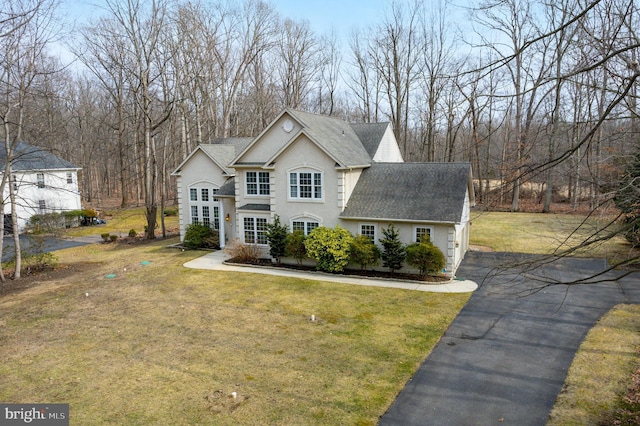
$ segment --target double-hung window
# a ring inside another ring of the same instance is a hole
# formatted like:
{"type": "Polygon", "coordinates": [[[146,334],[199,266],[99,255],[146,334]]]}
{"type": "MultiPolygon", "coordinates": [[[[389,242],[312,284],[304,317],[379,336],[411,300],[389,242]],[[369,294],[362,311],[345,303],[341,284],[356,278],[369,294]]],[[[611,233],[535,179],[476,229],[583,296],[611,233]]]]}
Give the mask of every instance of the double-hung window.
{"type": "Polygon", "coordinates": [[[270,195],[270,185],[269,172],[263,172],[247,171],[245,175],[246,181],[246,191],[247,195],[270,195]]]}
{"type": "Polygon", "coordinates": [[[416,242],[420,242],[424,239],[426,241],[430,241],[431,239],[431,228],[425,227],[416,227],[415,230],[415,240],[416,242]]]}
{"type": "Polygon", "coordinates": [[[267,219],[258,217],[245,217],[243,220],[244,242],[248,244],[258,244],[267,245],[267,239],[266,235],[267,229],[267,219]]]}
{"type": "Polygon", "coordinates": [[[319,200],[323,198],[323,176],[322,172],[299,171],[289,172],[289,195],[291,199],[308,199],[319,200]]]}
{"type": "Polygon", "coordinates": [[[376,234],[376,229],[375,225],[366,224],[362,224],[361,226],[360,224],[360,234],[369,238],[373,241],[375,242],[376,234]]]}
{"type": "Polygon", "coordinates": [[[45,186],[45,180],[44,173],[38,173],[36,174],[37,180],[37,187],[40,188],[44,188],[45,186]]]}

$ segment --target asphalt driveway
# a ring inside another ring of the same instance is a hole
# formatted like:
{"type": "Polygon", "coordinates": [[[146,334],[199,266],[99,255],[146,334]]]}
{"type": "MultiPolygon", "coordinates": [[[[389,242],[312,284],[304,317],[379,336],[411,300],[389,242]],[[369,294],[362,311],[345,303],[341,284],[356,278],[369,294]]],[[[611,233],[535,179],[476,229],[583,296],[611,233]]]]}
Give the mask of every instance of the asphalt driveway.
{"type": "MultiPolygon", "coordinates": [[[[27,235],[20,235],[20,246],[22,251],[31,254],[44,253],[73,247],[83,245],[94,243],[102,240],[98,235],[89,237],[61,238],[57,237],[47,236],[37,239],[35,239],[27,235]]],[[[15,258],[15,251],[13,237],[12,235],[5,235],[3,241],[2,262],[6,262],[15,258]]]]}
{"type": "MultiPolygon", "coordinates": [[[[457,276],[476,281],[480,286],[446,332],[439,343],[380,421],[379,425],[475,425],[545,425],[550,411],[561,388],[576,351],[587,333],[602,315],[618,303],[640,303],[640,277],[636,274],[607,283],[569,286],[557,285],[533,292],[540,284],[530,273],[561,280],[571,280],[602,271],[605,265],[602,260],[564,259],[526,273],[516,267],[496,272],[492,267],[516,259],[513,254],[468,252],[457,276]]],[[[608,273],[605,278],[616,279],[618,274],[608,273]]]]}

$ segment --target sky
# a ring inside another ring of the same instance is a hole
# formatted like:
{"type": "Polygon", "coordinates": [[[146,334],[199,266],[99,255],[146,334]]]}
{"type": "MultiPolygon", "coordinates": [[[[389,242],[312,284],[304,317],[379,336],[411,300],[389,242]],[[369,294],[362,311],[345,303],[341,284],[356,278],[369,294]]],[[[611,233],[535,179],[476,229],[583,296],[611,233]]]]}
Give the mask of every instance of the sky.
{"type": "MultiPolygon", "coordinates": [[[[384,15],[390,8],[392,0],[267,0],[281,16],[297,20],[308,20],[311,29],[319,35],[328,35],[333,31],[339,40],[345,45],[353,29],[363,29],[371,25],[381,22],[384,15]]],[[[102,16],[105,12],[106,0],[60,0],[60,12],[65,22],[65,27],[72,32],[74,27],[85,25],[93,19],[102,16]]],[[[69,63],[73,57],[61,43],[53,47],[53,53],[59,55],[63,63],[69,63]]]]}
{"type": "MultiPolygon", "coordinates": [[[[298,20],[308,20],[312,29],[319,33],[328,33],[333,27],[341,35],[347,36],[353,28],[363,28],[373,23],[379,22],[386,11],[390,6],[392,0],[268,0],[282,16],[298,20]]],[[[82,21],[101,14],[101,5],[105,4],[105,0],[60,0],[64,15],[70,20],[76,19],[82,21]]]]}

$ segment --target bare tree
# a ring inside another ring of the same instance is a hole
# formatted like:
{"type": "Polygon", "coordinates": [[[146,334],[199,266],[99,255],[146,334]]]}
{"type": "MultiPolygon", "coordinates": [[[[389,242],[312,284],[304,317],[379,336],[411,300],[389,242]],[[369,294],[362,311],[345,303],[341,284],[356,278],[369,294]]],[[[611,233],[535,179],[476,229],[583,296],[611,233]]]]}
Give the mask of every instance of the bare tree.
{"type": "Polygon", "coordinates": [[[408,121],[411,89],[413,88],[420,70],[419,56],[423,49],[422,41],[420,37],[420,4],[416,2],[408,9],[396,3],[392,4],[390,15],[385,17],[383,23],[376,28],[371,54],[379,77],[381,77],[390,117],[396,137],[400,144],[404,153],[408,152],[408,121]]]}
{"type": "MultiPolygon", "coordinates": [[[[53,17],[55,4],[46,0],[8,0],[4,5],[0,17],[0,51],[3,59],[0,63],[0,119],[3,129],[5,160],[4,168],[0,182],[0,222],[0,229],[4,229],[4,214],[6,202],[4,198],[5,191],[8,190],[16,257],[14,279],[19,279],[21,275],[21,258],[15,188],[12,184],[12,165],[17,146],[22,139],[27,119],[26,112],[28,101],[36,95],[37,81],[40,76],[54,71],[43,66],[47,63],[45,49],[54,34],[53,17]]],[[[2,251],[3,237],[0,235],[0,252],[2,251]]],[[[4,281],[4,276],[0,270],[0,279],[4,281]]]]}
{"type": "Polygon", "coordinates": [[[318,72],[320,61],[319,56],[319,43],[309,26],[308,21],[298,22],[286,18],[281,26],[282,31],[279,43],[279,59],[278,74],[280,79],[284,105],[296,109],[301,108],[311,91],[318,72]]]}
{"type": "Polygon", "coordinates": [[[157,190],[157,171],[156,140],[154,133],[169,117],[170,110],[168,111],[157,103],[155,89],[165,71],[166,59],[160,53],[165,41],[168,22],[167,5],[163,0],[158,1],[152,0],[147,7],[138,0],[124,0],[119,3],[112,1],[108,2],[108,7],[114,22],[119,28],[119,35],[127,44],[127,58],[124,63],[118,64],[132,79],[132,93],[138,112],[139,122],[142,132],[142,150],[144,185],[145,213],[147,221],[146,238],[154,239],[158,213],[157,190]]]}

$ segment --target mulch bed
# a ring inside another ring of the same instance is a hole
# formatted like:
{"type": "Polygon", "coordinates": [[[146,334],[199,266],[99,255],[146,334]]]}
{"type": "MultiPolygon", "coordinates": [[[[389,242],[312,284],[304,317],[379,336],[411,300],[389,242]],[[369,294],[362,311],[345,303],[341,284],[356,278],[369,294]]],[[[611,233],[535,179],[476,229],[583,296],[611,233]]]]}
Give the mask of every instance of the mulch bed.
{"type": "MultiPolygon", "coordinates": [[[[346,269],[341,272],[336,272],[337,275],[354,276],[360,276],[365,277],[415,281],[437,283],[442,283],[450,281],[450,278],[441,276],[422,275],[410,273],[395,272],[370,270],[350,269],[346,269]]],[[[245,265],[261,266],[302,271],[318,271],[314,266],[290,264],[280,264],[274,263],[269,259],[261,259],[257,262],[248,262],[232,258],[226,261],[229,263],[233,263],[245,265]]]]}

